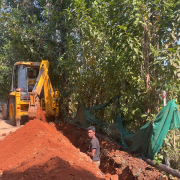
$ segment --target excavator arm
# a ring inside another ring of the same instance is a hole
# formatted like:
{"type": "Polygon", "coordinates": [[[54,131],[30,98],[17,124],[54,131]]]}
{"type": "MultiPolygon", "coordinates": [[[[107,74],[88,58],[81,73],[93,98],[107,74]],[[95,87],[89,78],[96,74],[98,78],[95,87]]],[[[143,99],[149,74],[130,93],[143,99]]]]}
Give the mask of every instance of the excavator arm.
{"type": "Polygon", "coordinates": [[[58,116],[59,110],[59,91],[54,91],[52,87],[48,73],[49,66],[49,62],[46,60],[42,60],[40,67],[39,74],[36,80],[36,82],[34,86],[33,91],[29,93],[30,95],[30,102],[28,111],[28,115],[30,119],[36,118],[40,119],[44,119],[44,117],[41,117],[45,114],[47,116],[58,116]],[[43,100],[45,108],[44,107],[45,111],[42,111],[42,105],[40,102],[40,95],[43,89],[44,93],[44,98],[43,100]]]}

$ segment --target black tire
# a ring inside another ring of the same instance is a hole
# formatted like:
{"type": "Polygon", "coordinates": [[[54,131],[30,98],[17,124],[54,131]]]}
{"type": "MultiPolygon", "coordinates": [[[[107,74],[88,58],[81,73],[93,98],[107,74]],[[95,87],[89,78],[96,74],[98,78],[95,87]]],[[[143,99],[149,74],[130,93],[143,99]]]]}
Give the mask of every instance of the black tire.
{"type": "Polygon", "coordinates": [[[8,118],[8,107],[6,103],[2,105],[2,116],[4,120],[7,120],[8,118]]]}
{"type": "Polygon", "coordinates": [[[16,126],[16,119],[15,118],[16,114],[15,99],[14,97],[11,97],[9,101],[9,117],[11,125],[16,126]]]}

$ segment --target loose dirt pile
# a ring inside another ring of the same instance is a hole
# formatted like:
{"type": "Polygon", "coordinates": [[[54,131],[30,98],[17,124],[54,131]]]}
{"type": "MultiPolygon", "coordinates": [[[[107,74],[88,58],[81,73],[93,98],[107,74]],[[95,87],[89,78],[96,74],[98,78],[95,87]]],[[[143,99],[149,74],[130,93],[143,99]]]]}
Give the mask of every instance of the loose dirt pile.
{"type": "Polygon", "coordinates": [[[76,179],[81,180],[88,179],[86,180],[99,179],[105,179],[105,177],[98,168],[85,153],[81,153],[79,149],[75,148],[63,134],[57,131],[53,124],[48,124],[38,120],[32,120],[26,124],[15,132],[7,136],[4,140],[0,142],[0,169],[1,177],[0,179],[5,180],[9,179],[13,180],[34,179],[34,180],[39,179],[61,179],[65,180],[76,179]]]}
{"type": "Polygon", "coordinates": [[[0,141],[0,172],[1,180],[5,180],[10,179],[14,180],[43,179],[48,179],[79,180],[106,179],[111,180],[125,179],[129,180],[134,179],[166,179],[159,171],[145,163],[143,160],[133,157],[126,152],[120,151],[118,146],[116,146],[112,143],[103,140],[99,138],[101,145],[101,161],[100,170],[85,153],[86,153],[89,141],[86,132],[80,128],[65,123],[59,124],[47,123],[37,120],[32,120],[17,130],[17,131],[6,136],[4,140],[0,141]]]}

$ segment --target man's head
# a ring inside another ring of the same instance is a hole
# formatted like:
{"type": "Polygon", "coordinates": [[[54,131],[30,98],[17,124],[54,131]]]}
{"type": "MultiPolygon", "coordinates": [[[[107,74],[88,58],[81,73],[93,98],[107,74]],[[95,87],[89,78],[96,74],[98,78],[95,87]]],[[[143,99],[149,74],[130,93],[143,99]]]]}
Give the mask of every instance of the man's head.
{"type": "Polygon", "coordinates": [[[95,134],[95,127],[93,126],[91,126],[87,128],[87,130],[89,138],[92,138],[90,139],[94,138],[95,134]]]}
{"type": "Polygon", "coordinates": [[[33,77],[33,70],[30,70],[29,73],[29,77],[33,77]]]}

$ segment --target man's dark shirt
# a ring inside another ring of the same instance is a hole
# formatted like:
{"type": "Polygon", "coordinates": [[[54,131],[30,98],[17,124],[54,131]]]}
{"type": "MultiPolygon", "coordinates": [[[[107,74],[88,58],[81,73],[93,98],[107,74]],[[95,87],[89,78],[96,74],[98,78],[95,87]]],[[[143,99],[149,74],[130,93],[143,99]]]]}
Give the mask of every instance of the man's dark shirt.
{"type": "Polygon", "coordinates": [[[100,161],[100,156],[99,158],[100,152],[99,141],[95,136],[92,140],[91,138],[90,145],[90,151],[92,151],[92,149],[96,149],[94,157],[91,157],[93,161],[100,161]]]}

